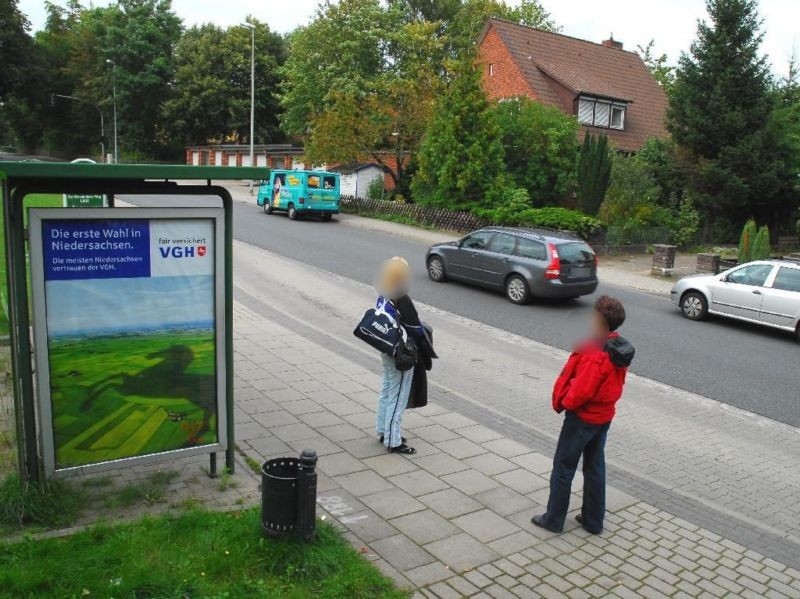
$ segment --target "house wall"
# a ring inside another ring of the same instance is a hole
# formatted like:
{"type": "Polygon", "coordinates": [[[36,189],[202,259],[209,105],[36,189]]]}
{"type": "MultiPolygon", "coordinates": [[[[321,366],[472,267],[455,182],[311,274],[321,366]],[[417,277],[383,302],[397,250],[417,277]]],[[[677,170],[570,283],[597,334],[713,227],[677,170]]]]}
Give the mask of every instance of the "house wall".
{"type": "Polygon", "coordinates": [[[499,35],[494,28],[490,28],[486,34],[479,48],[478,61],[481,65],[483,85],[488,97],[493,100],[525,95],[537,100],[535,92],[527,83],[519,67],[513,59],[499,35]],[[493,74],[490,76],[490,65],[493,65],[493,74]]]}

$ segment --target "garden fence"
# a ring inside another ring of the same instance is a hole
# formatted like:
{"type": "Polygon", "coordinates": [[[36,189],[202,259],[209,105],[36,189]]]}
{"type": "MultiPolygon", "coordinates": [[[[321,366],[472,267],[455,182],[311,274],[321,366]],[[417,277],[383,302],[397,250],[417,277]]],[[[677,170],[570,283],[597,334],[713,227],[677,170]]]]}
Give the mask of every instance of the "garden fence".
{"type": "Polygon", "coordinates": [[[418,204],[356,197],[352,196],[341,196],[341,208],[343,212],[367,216],[376,215],[387,215],[409,220],[416,224],[427,227],[461,233],[466,233],[493,224],[489,221],[476,216],[468,212],[460,212],[441,208],[422,206],[418,204]]]}

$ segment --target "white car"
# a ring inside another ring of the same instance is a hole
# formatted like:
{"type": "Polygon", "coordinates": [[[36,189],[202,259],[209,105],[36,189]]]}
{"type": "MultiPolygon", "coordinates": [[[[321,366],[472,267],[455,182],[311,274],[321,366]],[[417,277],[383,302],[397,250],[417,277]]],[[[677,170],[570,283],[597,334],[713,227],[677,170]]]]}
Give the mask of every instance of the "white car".
{"type": "Polygon", "coordinates": [[[678,306],[686,317],[692,320],[701,320],[709,314],[718,315],[756,323],[792,332],[800,339],[800,262],[785,260],[766,260],[748,263],[728,270],[716,275],[696,275],[685,277],[676,283],[671,292],[671,301],[678,306]]]}

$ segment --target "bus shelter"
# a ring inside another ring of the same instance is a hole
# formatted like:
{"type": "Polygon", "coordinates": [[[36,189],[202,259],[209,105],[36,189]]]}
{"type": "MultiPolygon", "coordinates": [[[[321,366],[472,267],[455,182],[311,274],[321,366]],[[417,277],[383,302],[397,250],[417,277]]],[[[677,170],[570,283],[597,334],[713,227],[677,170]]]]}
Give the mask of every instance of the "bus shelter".
{"type": "Polygon", "coordinates": [[[126,463],[162,460],[168,455],[210,454],[210,474],[216,474],[216,454],[224,451],[226,469],[234,471],[235,439],[233,408],[232,199],[228,191],[211,181],[268,178],[266,168],[12,162],[0,164],[9,331],[19,471],[23,480],[114,468],[126,463]],[[106,196],[104,203],[64,202],[68,207],[30,207],[26,200],[36,193],[81,197],[106,196]],[[136,205],[136,196],[148,196],[147,208],[136,205]]]}

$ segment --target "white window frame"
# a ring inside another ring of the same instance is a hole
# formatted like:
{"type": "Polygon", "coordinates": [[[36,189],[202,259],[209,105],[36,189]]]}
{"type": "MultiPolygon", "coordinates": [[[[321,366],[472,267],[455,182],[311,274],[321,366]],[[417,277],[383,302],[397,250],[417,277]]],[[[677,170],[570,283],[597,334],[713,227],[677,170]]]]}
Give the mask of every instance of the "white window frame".
{"type": "Polygon", "coordinates": [[[617,130],[625,130],[625,123],[627,108],[627,106],[619,103],[614,103],[611,107],[610,117],[609,122],[609,128],[617,130]],[[615,127],[613,118],[615,110],[621,112],[621,124],[615,127]]]}
{"type": "Polygon", "coordinates": [[[586,126],[591,126],[600,128],[617,130],[621,131],[625,129],[625,124],[627,108],[627,103],[617,102],[589,96],[581,95],[577,97],[576,115],[580,124],[586,126]],[[604,124],[597,124],[597,107],[599,103],[608,106],[608,117],[604,124]],[[591,114],[591,122],[581,119],[581,103],[588,103],[592,105],[591,114]],[[622,114],[622,121],[621,126],[612,126],[612,119],[614,110],[621,110],[622,114]]]}
{"type": "Polygon", "coordinates": [[[493,76],[494,74],[494,63],[489,63],[488,68],[489,66],[489,76],[493,76]]]}

